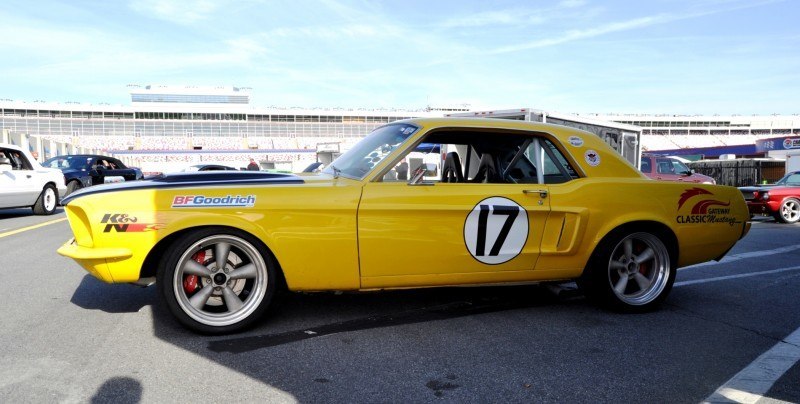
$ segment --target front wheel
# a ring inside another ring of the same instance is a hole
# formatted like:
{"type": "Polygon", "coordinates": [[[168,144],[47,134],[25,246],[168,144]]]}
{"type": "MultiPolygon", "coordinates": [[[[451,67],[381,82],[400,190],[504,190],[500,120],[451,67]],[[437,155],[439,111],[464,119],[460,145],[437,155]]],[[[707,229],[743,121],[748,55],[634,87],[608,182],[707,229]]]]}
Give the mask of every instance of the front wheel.
{"type": "Polygon", "coordinates": [[[781,222],[790,224],[800,221],[800,200],[793,198],[787,198],[781,205],[778,211],[775,215],[776,219],[781,222]]]}
{"type": "Polygon", "coordinates": [[[579,283],[588,297],[613,310],[625,312],[645,312],[654,309],[666,298],[673,285],[676,273],[670,251],[661,237],[653,233],[645,231],[621,231],[610,233],[599,245],[579,283]]]}
{"type": "Polygon", "coordinates": [[[46,184],[43,189],[32,208],[34,214],[39,215],[52,215],[55,211],[58,204],[58,196],[55,187],[51,184],[46,184]]]}
{"type": "Polygon", "coordinates": [[[239,331],[252,325],[265,313],[276,290],[276,269],[263,245],[248,234],[232,229],[209,228],[190,232],[176,241],[160,268],[157,281],[162,296],[171,312],[181,324],[194,331],[206,334],[221,334],[239,331]]]}

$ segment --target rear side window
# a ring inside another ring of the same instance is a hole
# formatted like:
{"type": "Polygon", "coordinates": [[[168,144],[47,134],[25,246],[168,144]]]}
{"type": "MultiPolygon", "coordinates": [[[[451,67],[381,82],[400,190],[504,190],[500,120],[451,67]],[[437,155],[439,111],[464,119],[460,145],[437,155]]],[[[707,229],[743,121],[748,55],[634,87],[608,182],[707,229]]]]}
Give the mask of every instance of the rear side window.
{"type": "Polygon", "coordinates": [[[641,159],[641,171],[645,173],[650,173],[652,170],[651,161],[649,157],[645,157],[641,159]]]}

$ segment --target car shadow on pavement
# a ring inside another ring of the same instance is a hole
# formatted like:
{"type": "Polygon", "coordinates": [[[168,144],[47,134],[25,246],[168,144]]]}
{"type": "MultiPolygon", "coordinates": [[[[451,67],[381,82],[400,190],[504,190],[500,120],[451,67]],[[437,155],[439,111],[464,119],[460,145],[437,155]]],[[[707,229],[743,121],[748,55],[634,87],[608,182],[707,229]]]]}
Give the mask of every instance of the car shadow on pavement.
{"type": "Polygon", "coordinates": [[[82,308],[90,310],[99,310],[108,313],[131,313],[140,311],[145,306],[155,305],[158,299],[155,287],[146,288],[130,285],[113,285],[105,283],[88,274],[86,274],[76,289],[70,301],[74,304],[82,308]]]}
{"type": "MultiPolygon", "coordinates": [[[[450,358],[469,361],[465,353],[484,343],[495,345],[491,340],[495,330],[520,317],[529,318],[525,311],[545,307],[558,307],[571,312],[576,307],[594,312],[598,310],[573,291],[561,293],[545,285],[499,287],[443,288],[355,293],[282,293],[277,296],[269,312],[256,327],[243,333],[220,336],[202,336],[183,329],[163,307],[153,309],[154,333],[157,338],[260,381],[266,385],[289,393],[300,402],[356,401],[397,401],[405,395],[395,389],[400,384],[414,383],[413,401],[426,397],[431,398],[466,399],[466,389],[455,391],[464,381],[460,373],[454,370],[440,374],[415,374],[419,366],[413,364],[432,349],[434,358],[424,360],[436,362],[450,358]],[[366,392],[364,383],[372,384],[366,392]]],[[[471,372],[464,365],[454,363],[445,367],[460,368],[463,373],[471,372]]]]}

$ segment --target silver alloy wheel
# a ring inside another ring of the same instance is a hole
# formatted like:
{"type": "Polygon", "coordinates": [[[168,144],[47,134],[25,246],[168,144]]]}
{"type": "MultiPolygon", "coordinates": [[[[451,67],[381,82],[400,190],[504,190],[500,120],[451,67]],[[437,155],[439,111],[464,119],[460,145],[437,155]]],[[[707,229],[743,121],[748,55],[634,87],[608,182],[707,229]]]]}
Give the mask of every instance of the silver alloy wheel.
{"type": "Polygon", "coordinates": [[[618,299],[627,304],[637,306],[648,304],[657,298],[665,288],[669,280],[670,262],[669,252],[663,242],[653,234],[642,232],[638,232],[629,235],[622,239],[614,248],[610,257],[608,268],[608,278],[611,288],[618,299]]]}
{"type": "Polygon", "coordinates": [[[793,199],[789,199],[784,201],[780,208],[780,214],[783,219],[786,223],[792,223],[797,222],[800,218],[800,201],[793,199]]]}
{"type": "Polygon", "coordinates": [[[221,327],[237,323],[247,318],[259,307],[266,293],[269,280],[266,262],[257,248],[243,239],[232,235],[214,235],[197,241],[184,251],[177,263],[174,274],[172,287],[178,304],[183,312],[196,321],[209,326],[221,327]],[[197,275],[199,288],[189,292],[184,285],[185,278],[197,275]],[[206,259],[201,263],[194,259],[201,252],[206,259]]]}
{"type": "Polygon", "coordinates": [[[57,198],[56,197],[55,190],[51,187],[46,187],[44,191],[43,198],[44,198],[43,203],[44,210],[47,212],[51,212],[55,210],[57,198]]]}

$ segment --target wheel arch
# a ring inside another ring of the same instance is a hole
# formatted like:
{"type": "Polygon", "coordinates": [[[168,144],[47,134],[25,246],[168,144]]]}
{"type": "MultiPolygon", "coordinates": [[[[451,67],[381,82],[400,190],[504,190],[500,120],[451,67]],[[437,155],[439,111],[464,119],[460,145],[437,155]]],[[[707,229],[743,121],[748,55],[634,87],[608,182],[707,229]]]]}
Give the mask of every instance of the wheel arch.
{"type": "Polygon", "coordinates": [[[638,231],[642,231],[651,232],[658,236],[665,244],[669,251],[670,255],[671,264],[677,266],[679,256],[679,245],[677,237],[671,228],[663,223],[657,221],[645,220],[638,220],[621,224],[615,227],[606,233],[594,247],[587,265],[589,265],[600,251],[599,250],[606,240],[611,237],[616,237],[623,233],[628,233],[638,231]]]}
{"type": "Polygon", "coordinates": [[[227,229],[245,233],[252,237],[267,254],[265,258],[268,264],[274,264],[278,278],[277,287],[282,290],[286,290],[287,286],[284,274],[281,266],[277,258],[270,248],[257,236],[242,229],[230,226],[218,225],[205,225],[185,228],[177,231],[163,238],[150,250],[141,267],[139,277],[141,279],[145,278],[156,277],[159,265],[159,259],[165,255],[167,250],[179,239],[184,235],[190,232],[203,229],[216,228],[223,230],[227,229]]]}

